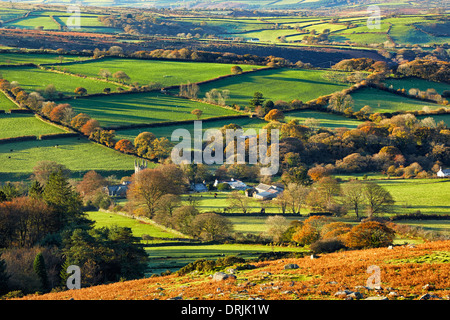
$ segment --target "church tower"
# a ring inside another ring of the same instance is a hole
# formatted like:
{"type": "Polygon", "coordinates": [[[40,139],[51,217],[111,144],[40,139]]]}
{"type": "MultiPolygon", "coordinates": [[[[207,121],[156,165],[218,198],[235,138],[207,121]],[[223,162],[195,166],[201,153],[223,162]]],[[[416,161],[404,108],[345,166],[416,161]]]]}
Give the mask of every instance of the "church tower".
{"type": "Polygon", "coordinates": [[[135,174],[145,169],[147,169],[148,163],[147,161],[143,160],[142,162],[139,160],[135,160],[135,174]]]}

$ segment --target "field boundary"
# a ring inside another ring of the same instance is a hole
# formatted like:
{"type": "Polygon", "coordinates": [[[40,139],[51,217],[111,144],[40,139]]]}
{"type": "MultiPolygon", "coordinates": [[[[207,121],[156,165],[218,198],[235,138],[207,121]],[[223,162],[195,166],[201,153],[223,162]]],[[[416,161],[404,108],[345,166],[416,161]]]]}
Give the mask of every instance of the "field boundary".
{"type": "Polygon", "coordinates": [[[197,120],[184,120],[176,121],[156,122],[144,124],[131,124],[118,127],[115,126],[103,127],[104,130],[123,130],[134,129],[145,128],[162,127],[175,125],[182,124],[188,124],[192,123],[192,124],[196,121],[208,122],[212,122],[218,120],[237,119],[250,117],[248,114],[244,114],[240,115],[235,115],[223,116],[213,117],[197,120]]]}
{"type": "MultiPolygon", "coordinates": [[[[133,215],[122,211],[112,211],[103,209],[99,209],[100,212],[106,212],[104,213],[114,214],[133,219],[147,223],[149,223],[156,227],[157,227],[167,232],[178,235],[179,236],[183,239],[186,239],[191,240],[189,237],[182,233],[178,231],[164,226],[160,224],[159,224],[153,220],[146,217],[142,217],[133,215]]],[[[176,237],[175,240],[177,240],[176,237]]]]}

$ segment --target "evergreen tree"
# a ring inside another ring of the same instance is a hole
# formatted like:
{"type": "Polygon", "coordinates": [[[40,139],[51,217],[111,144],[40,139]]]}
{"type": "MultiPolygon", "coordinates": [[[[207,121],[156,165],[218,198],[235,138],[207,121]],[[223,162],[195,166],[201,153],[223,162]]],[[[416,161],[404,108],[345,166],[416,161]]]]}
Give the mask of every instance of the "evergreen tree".
{"type": "Polygon", "coordinates": [[[258,106],[262,106],[265,100],[262,93],[258,92],[255,92],[252,99],[251,99],[249,103],[252,108],[253,109],[257,107],[258,106]]]}
{"type": "Polygon", "coordinates": [[[28,191],[29,198],[30,197],[35,199],[37,198],[41,198],[44,189],[41,185],[37,180],[34,180],[31,185],[28,191]]]}
{"type": "Polygon", "coordinates": [[[67,271],[68,267],[72,264],[70,264],[68,259],[66,259],[61,267],[61,269],[59,275],[61,280],[61,284],[62,286],[66,286],[67,279],[69,278],[70,274],[67,273],[67,271]]]}
{"type": "Polygon", "coordinates": [[[43,253],[38,253],[35,258],[33,265],[33,269],[34,271],[38,276],[41,282],[42,288],[46,292],[49,286],[48,281],[48,279],[44,258],[42,254],[43,253]]]}
{"type": "Polygon", "coordinates": [[[82,201],[79,194],[72,189],[67,180],[62,170],[61,169],[54,173],[51,174],[42,194],[43,199],[52,207],[53,207],[58,215],[58,221],[60,229],[81,227],[85,228],[92,224],[92,222],[86,218],[82,208],[82,201]]]}
{"type": "MultiPolygon", "coordinates": [[[[14,198],[18,197],[20,194],[16,187],[12,184],[9,182],[8,181],[1,189],[1,190],[4,195],[6,199],[4,200],[9,201],[10,201],[14,198]]],[[[1,195],[0,197],[2,197],[1,195]]]]}

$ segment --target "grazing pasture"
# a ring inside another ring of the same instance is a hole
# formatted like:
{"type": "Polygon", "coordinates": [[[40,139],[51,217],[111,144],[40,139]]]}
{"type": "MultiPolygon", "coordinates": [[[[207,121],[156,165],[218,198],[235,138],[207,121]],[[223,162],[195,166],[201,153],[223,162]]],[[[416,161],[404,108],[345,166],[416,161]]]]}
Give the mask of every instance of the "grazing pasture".
{"type": "MultiPolygon", "coordinates": [[[[177,129],[181,128],[189,130],[192,136],[194,129],[194,124],[192,123],[182,124],[184,123],[178,123],[180,124],[168,125],[155,127],[143,128],[116,130],[116,136],[121,139],[126,139],[133,140],[140,133],[145,131],[150,132],[154,134],[158,137],[165,137],[170,139],[173,131],[177,129]]],[[[268,123],[262,119],[256,118],[244,117],[242,118],[217,120],[205,122],[202,122],[202,127],[203,131],[210,129],[219,129],[224,126],[232,123],[238,125],[242,127],[244,131],[252,128],[258,130],[264,127],[268,123]]]]}
{"type": "Polygon", "coordinates": [[[4,68],[0,70],[4,78],[11,82],[16,81],[18,82],[19,86],[29,93],[35,91],[43,91],[48,84],[53,84],[58,92],[60,92],[67,96],[76,96],[74,90],[78,87],[82,87],[86,88],[88,94],[97,93],[101,93],[105,88],[109,88],[114,92],[118,87],[117,85],[87,78],[83,78],[54,72],[31,67],[22,67],[20,68],[4,68]]]}
{"type": "Polygon", "coordinates": [[[395,79],[386,79],[384,82],[387,87],[391,87],[395,89],[405,89],[407,93],[412,88],[418,89],[422,91],[426,91],[428,89],[434,89],[440,94],[442,94],[444,90],[450,90],[450,85],[445,83],[437,82],[430,81],[418,78],[408,77],[409,78],[395,79]]]}
{"type": "Polygon", "coordinates": [[[302,111],[288,112],[285,113],[285,122],[295,119],[299,120],[299,124],[304,124],[306,119],[314,119],[319,121],[319,127],[322,127],[332,129],[344,127],[349,128],[355,128],[363,122],[353,119],[344,117],[344,116],[323,112],[306,110],[300,110],[302,111]]]}
{"type": "Polygon", "coordinates": [[[240,114],[236,111],[218,106],[175,97],[157,92],[144,93],[128,94],[94,97],[87,99],[80,99],[72,100],[70,103],[77,113],[86,113],[100,122],[101,126],[112,126],[119,127],[124,125],[160,122],[190,120],[196,120],[196,116],[192,115],[191,111],[195,109],[199,109],[203,111],[201,119],[230,115],[235,115],[240,114]]]}
{"type": "Polygon", "coordinates": [[[443,106],[434,103],[426,102],[416,99],[407,98],[396,94],[372,88],[364,88],[351,94],[354,101],[354,105],[353,109],[356,111],[367,105],[371,107],[373,112],[383,112],[410,111],[421,110],[425,107],[434,110],[443,106]]]}
{"type": "Polygon", "coordinates": [[[64,132],[64,130],[43,121],[33,115],[29,114],[0,114],[0,139],[5,138],[18,137],[23,136],[34,135],[38,136],[42,134],[60,133],[64,132]]]}
{"type": "Polygon", "coordinates": [[[14,27],[22,29],[35,29],[41,27],[45,30],[57,30],[59,29],[59,25],[48,16],[30,16],[26,18],[4,24],[9,27],[14,27]]]}
{"type": "Polygon", "coordinates": [[[132,229],[133,235],[137,237],[141,237],[144,235],[148,235],[155,238],[182,238],[178,233],[172,232],[168,229],[162,228],[155,224],[149,222],[145,222],[115,213],[111,213],[100,211],[91,211],[87,213],[89,219],[95,221],[95,228],[108,227],[115,226],[122,227],[126,227],[132,229]]]}
{"type": "Polygon", "coordinates": [[[58,64],[62,61],[63,63],[68,62],[79,61],[87,59],[90,59],[90,57],[71,55],[46,54],[34,53],[9,53],[0,53],[0,64],[9,64],[13,65],[30,63],[37,64],[58,64]]]}
{"type": "MultiPolygon", "coordinates": [[[[49,140],[26,141],[2,144],[0,146],[0,181],[14,181],[29,178],[35,165],[40,161],[45,160],[56,161],[71,170],[73,178],[81,178],[87,171],[94,170],[106,177],[110,175],[115,175],[118,177],[128,176],[134,173],[134,157],[120,153],[82,138],[67,137],[69,138],[64,138],[49,140]]],[[[154,165],[150,161],[149,168],[154,165]]]]}
{"type": "Polygon", "coordinates": [[[204,97],[205,93],[212,89],[225,90],[229,90],[231,96],[227,101],[228,105],[236,104],[244,107],[248,105],[249,101],[253,96],[254,92],[261,92],[267,100],[283,100],[289,102],[296,99],[306,102],[323,95],[327,95],[332,93],[349,87],[349,84],[337,83],[323,77],[325,73],[330,71],[315,70],[291,69],[283,68],[277,69],[263,70],[255,73],[239,75],[231,78],[223,79],[206,84],[200,86],[201,92],[201,96],[204,97]]]}
{"type": "Polygon", "coordinates": [[[18,107],[16,104],[6,97],[4,93],[1,90],[0,93],[0,110],[4,110],[17,109],[18,107]]]}
{"type": "MultiPolygon", "coordinates": [[[[189,82],[193,83],[231,74],[231,68],[233,64],[210,63],[200,62],[185,62],[171,61],[151,60],[129,59],[104,58],[97,60],[92,60],[84,63],[72,64],[65,64],[64,68],[73,73],[86,75],[92,77],[100,77],[99,73],[102,69],[110,71],[113,74],[118,71],[123,71],[131,78],[125,82],[132,84],[137,83],[141,85],[146,85],[152,83],[159,83],[164,87],[181,84],[189,82]]],[[[246,65],[239,65],[243,71],[248,71],[257,68],[261,66],[246,65]]]]}

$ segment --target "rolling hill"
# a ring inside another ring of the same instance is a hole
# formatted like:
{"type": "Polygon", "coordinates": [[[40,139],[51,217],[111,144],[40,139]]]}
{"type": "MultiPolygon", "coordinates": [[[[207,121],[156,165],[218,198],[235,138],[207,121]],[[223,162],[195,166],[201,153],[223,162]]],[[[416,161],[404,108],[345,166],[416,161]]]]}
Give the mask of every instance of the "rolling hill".
{"type": "MultiPolygon", "coordinates": [[[[251,266],[243,264],[232,266],[236,278],[222,281],[214,281],[210,275],[219,270],[208,273],[194,272],[184,275],[171,275],[124,282],[40,295],[30,295],[22,298],[32,300],[151,300],[156,299],[161,300],[172,299],[195,300],[211,299],[218,300],[243,300],[263,298],[267,300],[300,300],[311,299],[315,300],[358,299],[373,297],[377,299],[401,300],[428,299],[448,299],[450,292],[450,279],[448,275],[450,269],[448,248],[450,241],[436,241],[413,246],[396,246],[391,249],[383,248],[338,252],[324,255],[314,259],[308,257],[256,262],[250,262],[251,266]],[[368,266],[378,266],[381,271],[381,289],[370,289],[368,266]]],[[[230,272],[229,267],[222,271],[230,272]]]]}

